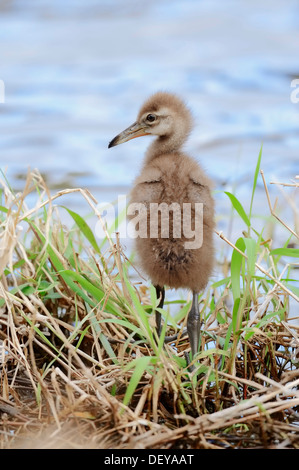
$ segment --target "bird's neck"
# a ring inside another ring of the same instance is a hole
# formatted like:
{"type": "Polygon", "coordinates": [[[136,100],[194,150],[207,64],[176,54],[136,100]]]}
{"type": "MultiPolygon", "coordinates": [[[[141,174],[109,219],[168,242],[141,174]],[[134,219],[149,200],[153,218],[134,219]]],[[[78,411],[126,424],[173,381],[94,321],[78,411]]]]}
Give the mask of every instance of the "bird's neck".
{"type": "Polygon", "coordinates": [[[170,153],[179,152],[184,142],[182,140],[182,136],[170,135],[172,136],[163,136],[159,137],[155,140],[153,142],[149,147],[146,154],[146,163],[148,163],[157,157],[163,154],[170,153]]]}

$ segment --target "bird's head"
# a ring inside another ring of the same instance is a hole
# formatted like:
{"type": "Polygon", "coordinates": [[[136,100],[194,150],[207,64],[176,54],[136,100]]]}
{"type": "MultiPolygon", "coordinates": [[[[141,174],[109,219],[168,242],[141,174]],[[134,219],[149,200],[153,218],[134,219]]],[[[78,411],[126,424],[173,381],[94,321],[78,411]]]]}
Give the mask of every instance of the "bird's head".
{"type": "Polygon", "coordinates": [[[189,134],[192,127],[192,117],[190,112],[182,100],[175,95],[163,92],[158,92],[152,96],[144,103],[139,112],[136,122],[119,134],[109,143],[109,148],[118,145],[134,138],[146,135],[151,135],[156,136],[164,140],[171,139],[180,145],[185,141],[189,134]]]}

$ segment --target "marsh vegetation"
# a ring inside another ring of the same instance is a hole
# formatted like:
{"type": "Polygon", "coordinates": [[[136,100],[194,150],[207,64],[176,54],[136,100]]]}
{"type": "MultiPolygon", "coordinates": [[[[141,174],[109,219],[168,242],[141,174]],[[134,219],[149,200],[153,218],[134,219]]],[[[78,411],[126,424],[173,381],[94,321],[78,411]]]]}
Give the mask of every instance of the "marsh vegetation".
{"type": "Polygon", "coordinates": [[[134,253],[128,254],[114,230],[106,226],[98,209],[98,203],[89,191],[80,188],[62,191],[51,195],[41,175],[37,171],[29,173],[22,193],[15,194],[3,172],[1,176],[0,231],[0,386],[0,447],[5,448],[31,447],[54,448],[193,448],[297,448],[299,444],[298,406],[299,397],[298,284],[298,211],[294,200],[299,180],[283,182],[283,204],[293,207],[294,221],[285,223],[280,199],[275,205],[269,196],[267,176],[261,171],[261,151],[252,180],[251,209],[246,212],[237,194],[227,193],[232,205],[232,215],[244,226],[237,240],[231,240],[226,233],[215,231],[218,246],[216,274],[200,297],[200,309],[203,322],[200,349],[193,373],[188,370],[185,355],[190,349],[185,326],[192,298],[176,293],[162,308],[163,326],[161,337],[157,337],[153,324],[157,300],[154,288],[144,279],[135,264],[134,253]],[[256,181],[263,183],[270,207],[264,207],[263,230],[256,229],[253,222],[256,181]],[[86,203],[86,218],[64,206],[63,197],[77,194],[86,203]],[[99,242],[88,222],[93,216],[103,224],[105,238],[99,242]],[[283,227],[286,239],[278,248],[272,236],[277,224],[283,227]],[[74,223],[69,228],[62,221],[66,212],[74,223]],[[27,206],[28,196],[35,203],[27,206]]]}

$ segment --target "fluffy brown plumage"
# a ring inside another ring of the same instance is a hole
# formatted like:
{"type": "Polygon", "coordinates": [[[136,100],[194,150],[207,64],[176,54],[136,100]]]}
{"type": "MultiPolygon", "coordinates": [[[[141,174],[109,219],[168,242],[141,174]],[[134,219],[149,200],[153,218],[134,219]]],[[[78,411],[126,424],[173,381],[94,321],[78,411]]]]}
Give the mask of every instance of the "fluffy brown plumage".
{"type": "MultiPolygon", "coordinates": [[[[161,295],[159,307],[163,306],[165,285],[174,288],[189,288],[193,293],[193,304],[189,313],[187,326],[193,355],[197,352],[200,332],[200,315],[198,309],[198,293],[205,288],[212,270],[214,257],[213,240],[214,216],[214,203],[211,193],[211,182],[197,162],[183,152],[182,147],[192,128],[192,115],[182,100],[172,94],[159,92],[150,97],[142,106],[135,123],[112,140],[108,147],[113,146],[142,135],[153,135],[157,136],[147,151],[142,169],[133,186],[130,197],[130,203],[142,203],[147,209],[147,221],[148,237],[136,239],[136,248],[143,269],[157,289],[157,295],[161,295]],[[174,202],[180,206],[181,220],[177,223],[181,225],[181,236],[177,238],[173,224],[175,212],[169,211],[169,237],[163,238],[161,231],[162,218],[158,219],[157,236],[149,237],[152,223],[150,205],[154,203],[158,204],[165,203],[170,206],[174,202]],[[185,203],[190,203],[191,211],[191,229],[195,230],[195,203],[203,203],[203,238],[201,247],[193,249],[186,248],[186,243],[196,239],[184,235],[183,225],[183,208],[185,203]]],[[[156,314],[158,332],[160,330],[161,319],[160,315],[156,314]]]]}

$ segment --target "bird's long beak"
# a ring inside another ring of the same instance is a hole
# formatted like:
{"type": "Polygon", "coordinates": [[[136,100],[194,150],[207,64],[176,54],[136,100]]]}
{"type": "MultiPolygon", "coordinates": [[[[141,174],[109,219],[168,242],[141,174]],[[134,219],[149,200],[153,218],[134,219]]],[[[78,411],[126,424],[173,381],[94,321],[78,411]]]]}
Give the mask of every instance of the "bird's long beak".
{"type": "Polygon", "coordinates": [[[142,136],[147,135],[150,133],[146,132],[147,128],[146,125],[136,122],[133,124],[115,137],[114,137],[110,143],[109,142],[108,148],[118,145],[134,138],[142,136]]]}

